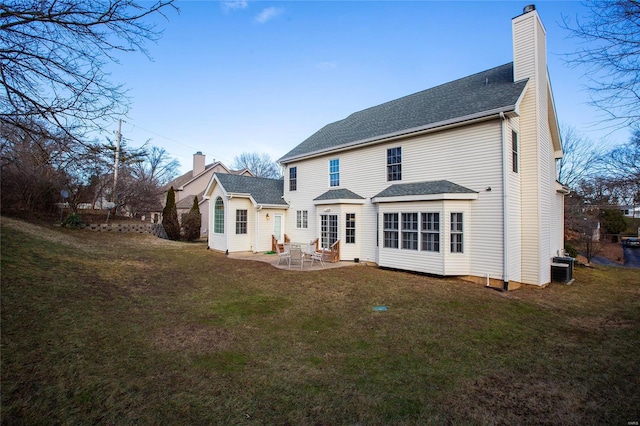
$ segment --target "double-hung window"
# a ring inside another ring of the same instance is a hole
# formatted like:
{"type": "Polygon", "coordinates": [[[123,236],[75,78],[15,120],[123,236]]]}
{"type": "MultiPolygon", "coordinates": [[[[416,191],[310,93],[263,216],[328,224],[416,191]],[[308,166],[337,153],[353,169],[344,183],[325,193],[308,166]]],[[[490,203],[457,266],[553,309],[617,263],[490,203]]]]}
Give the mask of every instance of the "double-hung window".
{"type": "Polygon", "coordinates": [[[451,232],[450,236],[451,240],[450,243],[452,253],[463,253],[463,213],[451,213],[451,222],[450,226],[451,232]]]}
{"type": "Polygon", "coordinates": [[[236,234],[247,234],[247,210],[242,209],[242,210],[238,209],[240,210],[236,210],[236,234]]]}
{"type": "Polygon", "coordinates": [[[396,181],[401,180],[402,176],[401,163],[401,147],[387,149],[387,181],[396,181]]]}
{"type": "Polygon", "coordinates": [[[292,191],[296,191],[297,189],[297,167],[291,167],[289,170],[289,190],[292,191]]]}
{"type": "Polygon", "coordinates": [[[421,230],[421,238],[422,242],[421,249],[424,251],[440,252],[439,246],[440,240],[440,236],[439,213],[422,213],[421,230]]]}
{"type": "Polygon", "coordinates": [[[296,213],[296,228],[308,228],[308,213],[307,209],[302,211],[298,210],[296,213]]]}
{"type": "Polygon", "coordinates": [[[518,173],[518,155],[519,151],[518,142],[518,134],[514,131],[512,131],[512,171],[516,173],[518,173]]]}
{"type": "Polygon", "coordinates": [[[356,242],[355,237],[356,239],[356,221],[354,213],[347,213],[345,220],[345,239],[347,244],[352,244],[356,242]]]}
{"type": "Polygon", "coordinates": [[[399,226],[398,213],[384,213],[383,220],[383,231],[384,235],[383,242],[383,247],[388,248],[398,248],[398,232],[399,226]]]}
{"type": "Polygon", "coordinates": [[[329,185],[332,187],[339,186],[340,184],[340,176],[339,163],[339,159],[334,159],[329,161],[329,185]]]}
{"type": "Polygon", "coordinates": [[[402,249],[418,250],[418,213],[402,213],[402,249]]]}

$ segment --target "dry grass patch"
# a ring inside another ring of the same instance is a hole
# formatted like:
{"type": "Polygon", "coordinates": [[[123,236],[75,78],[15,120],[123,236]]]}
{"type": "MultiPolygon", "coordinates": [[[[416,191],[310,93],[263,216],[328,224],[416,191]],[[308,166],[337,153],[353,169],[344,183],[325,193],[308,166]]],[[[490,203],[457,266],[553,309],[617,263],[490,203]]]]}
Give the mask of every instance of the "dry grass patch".
{"type": "Polygon", "coordinates": [[[190,324],[164,328],[159,330],[153,334],[152,341],[154,346],[164,351],[175,351],[182,352],[184,351],[196,354],[224,351],[229,350],[233,345],[236,339],[233,333],[225,329],[199,324],[190,324]]]}

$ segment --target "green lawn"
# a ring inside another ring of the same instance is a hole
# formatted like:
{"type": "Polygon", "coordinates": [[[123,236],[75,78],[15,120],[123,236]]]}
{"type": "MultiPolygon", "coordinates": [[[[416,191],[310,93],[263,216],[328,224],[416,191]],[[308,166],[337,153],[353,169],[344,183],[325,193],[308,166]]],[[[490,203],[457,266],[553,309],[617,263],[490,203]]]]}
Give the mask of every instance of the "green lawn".
{"type": "Polygon", "coordinates": [[[362,266],[311,272],[279,270],[267,264],[232,259],[205,249],[206,245],[170,242],[138,234],[128,235],[44,228],[2,218],[1,246],[1,384],[3,424],[257,424],[261,425],[496,424],[624,424],[640,421],[640,271],[620,268],[575,269],[576,281],[572,286],[554,284],[543,290],[526,288],[506,294],[454,279],[441,279],[362,266]],[[372,310],[376,305],[387,305],[386,313],[372,310]]]}

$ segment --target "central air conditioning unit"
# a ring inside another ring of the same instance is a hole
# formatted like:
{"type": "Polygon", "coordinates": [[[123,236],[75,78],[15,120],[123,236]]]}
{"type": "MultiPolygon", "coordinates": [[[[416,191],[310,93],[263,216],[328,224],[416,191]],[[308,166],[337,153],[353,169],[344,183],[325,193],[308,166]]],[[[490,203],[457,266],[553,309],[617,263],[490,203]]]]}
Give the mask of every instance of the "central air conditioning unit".
{"type": "Polygon", "coordinates": [[[551,277],[553,282],[557,282],[570,284],[574,281],[573,274],[575,259],[570,257],[554,257],[551,266],[551,277]]]}

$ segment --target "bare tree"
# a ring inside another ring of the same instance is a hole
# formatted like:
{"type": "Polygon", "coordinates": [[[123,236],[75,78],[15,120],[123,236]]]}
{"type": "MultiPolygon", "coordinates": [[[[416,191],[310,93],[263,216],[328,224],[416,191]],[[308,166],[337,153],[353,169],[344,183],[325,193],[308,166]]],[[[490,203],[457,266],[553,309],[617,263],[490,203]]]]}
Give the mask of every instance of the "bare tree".
{"type": "Polygon", "coordinates": [[[574,23],[565,17],[563,26],[571,31],[572,36],[582,41],[581,47],[575,52],[568,55],[569,64],[585,66],[592,97],[592,103],[603,110],[609,119],[621,127],[637,125],[640,120],[640,2],[636,0],[588,0],[584,3],[589,9],[589,13],[584,21],[577,19],[574,23]]]}
{"type": "Polygon", "coordinates": [[[136,162],[132,165],[131,170],[132,175],[139,181],[148,182],[158,188],[162,187],[172,180],[177,175],[180,164],[177,159],[170,157],[167,151],[163,148],[153,146],[147,148],[143,157],[143,161],[136,162]]]}
{"type": "Polygon", "coordinates": [[[606,169],[609,173],[618,178],[623,179],[640,181],[640,129],[635,131],[628,143],[618,146],[613,149],[604,157],[604,161],[606,169]]]}
{"type": "Polygon", "coordinates": [[[66,170],[74,168],[73,161],[75,157],[69,151],[70,145],[63,135],[48,132],[39,120],[31,120],[29,126],[43,130],[35,134],[29,133],[0,121],[0,173],[2,177],[0,180],[2,196],[0,206],[4,212],[14,212],[33,211],[50,212],[55,210],[55,203],[60,202],[60,191],[64,186],[67,180],[66,170]]]}
{"type": "Polygon", "coordinates": [[[635,131],[632,137],[628,143],[614,148],[604,156],[602,160],[605,173],[610,176],[616,183],[618,193],[616,194],[620,203],[636,206],[640,201],[640,129],[635,131]]]}
{"type": "Polygon", "coordinates": [[[596,146],[588,139],[582,135],[572,126],[561,126],[564,156],[558,161],[558,178],[561,183],[575,190],[581,181],[585,180],[588,176],[593,175],[595,166],[599,163],[603,153],[601,149],[596,146]]]}
{"type": "Polygon", "coordinates": [[[283,176],[280,168],[276,162],[272,160],[268,154],[264,153],[251,153],[245,152],[238,156],[235,157],[232,167],[236,169],[249,169],[256,177],[279,178],[283,176]]]}
{"type": "Polygon", "coordinates": [[[145,149],[137,161],[132,162],[124,168],[122,175],[122,184],[119,188],[119,204],[126,207],[133,214],[162,210],[161,197],[164,186],[176,176],[178,172],[179,162],[171,157],[163,148],[152,146],[145,149]]]}
{"type": "Polygon", "coordinates": [[[158,13],[162,14],[167,7],[172,8],[174,0],[159,0],[147,7],[139,4],[134,0],[21,0],[0,3],[0,122],[31,133],[41,131],[41,127],[28,127],[36,118],[71,136],[78,138],[88,129],[100,128],[105,122],[126,112],[127,101],[123,87],[112,83],[104,66],[107,62],[117,62],[116,52],[146,52],[144,42],[158,39],[160,33],[147,17],[158,13]]]}

